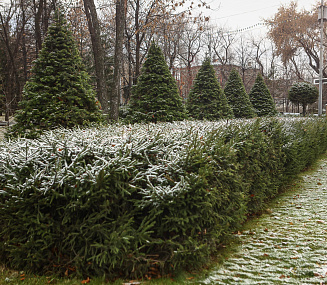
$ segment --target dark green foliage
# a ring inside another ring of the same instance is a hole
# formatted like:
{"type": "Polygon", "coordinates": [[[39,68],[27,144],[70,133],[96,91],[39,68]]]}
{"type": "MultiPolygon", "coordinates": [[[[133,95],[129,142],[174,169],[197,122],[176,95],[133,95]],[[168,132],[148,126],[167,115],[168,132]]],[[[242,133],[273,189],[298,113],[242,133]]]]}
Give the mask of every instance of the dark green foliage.
{"type": "Polygon", "coordinates": [[[247,209],[248,213],[257,213],[264,209],[266,201],[277,195],[278,190],[283,182],[283,176],[285,161],[285,154],[282,150],[284,142],[280,124],[276,121],[263,121],[257,120],[255,123],[242,125],[238,127],[231,128],[229,137],[233,140],[237,155],[239,167],[239,172],[243,180],[246,191],[247,209]]]}
{"type": "Polygon", "coordinates": [[[208,120],[216,120],[224,118],[233,118],[233,112],[231,108],[228,104],[226,97],[216,77],[214,69],[210,62],[208,57],[203,63],[194,81],[193,87],[190,92],[187,103],[187,110],[191,117],[201,120],[205,119],[208,120]]]}
{"type": "Polygon", "coordinates": [[[237,70],[233,69],[230,74],[227,82],[224,89],[224,92],[227,98],[228,102],[232,109],[234,114],[235,118],[251,118],[255,117],[255,113],[252,105],[246,92],[244,85],[240,76],[237,70]]]}
{"type": "Polygon", "coordinates": [[[136,85],[133,89],[126,118],[127,122],[166,122],[179,121],[186,118],[186,111],[178,91],[177,85],[175,80],[170,72],[161,50],[155,43],[152,43],[146,60],[142,68],[140,76],[136,85]]]}
{"type": "Polygon", "coordinates": [[[327,128],[325,123],[326,119],[324,118],[320,120],[311,119],[303,120],[290,120],[287,126],[285,126],[286,130],[285,135],[285,141],[288,142],[284,144],[284,151],[286,155],[286,175],[290,176],[294,176],[307,167],[313,163],[321,154],[325,153],[327,146],[327,128]]]}
{"type": "Polygon", "coordinates": [[[304,117],[306,113],[306,108],[308,104],[311,104],[316,102],[318,98],[319,94],[318,89],[313,85],[309,83],[305,82],[300,82],[292,85],[288,93],[290,101],[294,103],[298,103],[302,104],[303,109],[303,113],[304,117]]]}
{"type": "Polygon", "coordinates": [[[270,199],[278,194],[280,186],[310,164],[321,154],[327,150],[327,120],[323,118],[285,119],[266,118],[248,121],[233,120],[227,124],[220,122],[186,122],[170,124],[152,124],[129,127],[128,126],[70,131],[60,129],[34,140],[19,140],[12,142],[0,142],[0,262],[12,268],[40,273],[50,272],[63,274],[67,272],[80,276],[135,277],[143,276],[154,268],[164,274],[182,268],[192,268],[204,263],[231,232],[237,230],[247,215],[262,211],[270,199]]]}
{"type": "MultiPolygon", "coordinates": [[[[120,268],[126,270],[125,274],[132,274],[132,268],[136,261],[140,263],[145,258],[140,249],[150,238],[151,217],[143,219],[139,224],[134,218],[143,214],[133,203],[135,188],[130,187],[128,182],[135,168],[128,154],[123,155],[118,159],[112,158],[107,152],[103,157],[108,163],[98,161],[91,149],[82,143],[73,149],[59,145],[53,145],[46,149],[39,148],[37,155],[42,158],[34,163],[27,161],[24,167],[17,168],[8,166],[20,183],[21,187],[2,188],[4,176],[11,180],[7,173],[1,177],[0,184],[1,193],[0,198],[0,229],[0,262],[4,261],[12,268],[25,270],[43,274],[48,272],[76,274],[81,277],[93,275],[101,276],[105,274],[111,277],[117,275],[120,268]],[[30,181],[25,180],[33,176],[30,181]]],[[[138,274],[142,266],[138,265],[138,274]]],[[[26,152],[31,151],[26,146],[26,152]]]]}
{"type": "Polygon", "coordinates": [[[54,18],[54,24],[49,28],[47,36],[44,41],[42,49],[32,69],[33,75],[24,87],[23,95],[23,99],[20,104],[21,109],[16,113],[15,118],[16,124],[10,129],[9,136],[20,136],[35,137],[44,130],[48,130],[60,126],[69,128],[78,125],[83,125],[93,122],[97,122],[101,121],[102,117],[98,104],[95,98],[95,94],[89,82],[89,77],[85,70],[80,56],[72,35],[69,30],[63,15],[58,11],[54,18]]]}
{"type": "MultiPolygon", "coordinates": [[[[244,221],[246,212],[242,180],[238,173],[236,157],[231,144],[225,144],[224,139],[219,131],[212,133],[207,141],[196,137],[190,137],[191,142],[187,149],[186,155],[179,164],[179,169],[167,171],[166,176],[172,187],[178,183],[185,183],[183,191],[178,191],[171,197],[161,197],[162,201],[159,205],[155,203],[149,203],[146,208],[145,216],[156,216],[156,222],[153,228],[153,236],[156,243],[152,244],[149,252],[156,253],[161,253],[161,259],[166,260],[165,269],[169,271],[172,264],[174,268],[193,268],[207,262],[211,254],[224,239],[244,221]],[[184,181],[179,177],[183,173],[184,181]]],[[[160,177],[160,172],[155,175],[160,177]]]]}
{"type": "Polygon", "coordinates": [[[265,83],[263,78],[260,72],[257,76],[255,83],[251,90],[249,94],[249,97],[253,107],[258,117],[267,116],[273,116],[277,115],[277,112],[274,101],[266,84],[265,83]]]}

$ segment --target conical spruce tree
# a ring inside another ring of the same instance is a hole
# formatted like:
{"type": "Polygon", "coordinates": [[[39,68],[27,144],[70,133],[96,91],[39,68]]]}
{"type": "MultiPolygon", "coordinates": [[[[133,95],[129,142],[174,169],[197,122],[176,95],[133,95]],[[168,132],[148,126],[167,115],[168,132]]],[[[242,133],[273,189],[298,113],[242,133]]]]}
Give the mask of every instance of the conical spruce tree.
{"type": "Polygon", "coordinates": [[[273,116],[277,115],[277,112],[276,107],[274,101],[266,84],[265,83],[263,78],[261,74],[259,73],[251,90],[249,94],[249,97],[253,107],[258,117],[267,116],[273,116]]]}
{"type": "Polygon", "coordinates": [[[155,43],[152,43],[149,50],[147,58],[141,70],[141,74],[136,85],[133,89],[127,112],[126,121],[133,123],[140,122],[169,122],[182,120],[186,118],[186,111],[179,94],[176,82],[169,70],[161,50],[155,43]]]}
{"type": "Polygon", "coordinates": [[[249,97],[246,92],[244,85],[240,76],[236,69],[233,69],[230,74],[224,89],[224,92],[227,98],[228,102],[232,109],[234,114],[235,118],[251,118],[255,117],[255,113],[252,105],[250,101],[249,97]]]}
{"type": "Polygon", "coordinates": [[[16,123],[7,134],[10,136],[24,135],[30,138],[34,138],[44,130],[54,129],[59,126],[66,127],[71,127],[101,121],[102,117],[99,105],[92,87],[89,83],[89,77],[84,67],[76,45],[63,15],[58,10],[54,18],[54,22],[49,28],[41,50],[35,64],[32,69],[32,76],[24,87],[23,94],[23,98],[20,104],[21,109],[16,112],[15,119],[16,123]]]}
{"type": "Polygon", "coordinates": [[[204,61],[194,81],[193,86],[189,94],[186,107],[188,112],[190,116],[196,119],[202,120],[203,119],[212,120],[216,120],[224,118],[233,118],[233,112],[219,83],[216,77],[214,69],[211,63],[209,58],[204,60],[204,61]]]}

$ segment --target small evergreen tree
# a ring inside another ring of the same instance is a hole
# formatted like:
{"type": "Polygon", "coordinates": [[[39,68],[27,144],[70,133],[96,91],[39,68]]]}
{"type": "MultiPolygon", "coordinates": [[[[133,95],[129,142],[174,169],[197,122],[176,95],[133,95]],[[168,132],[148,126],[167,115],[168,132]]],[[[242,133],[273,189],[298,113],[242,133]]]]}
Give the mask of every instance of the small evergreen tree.
{"type": "Polygon", "coordinates": [[[312,104],[316,102],[319,96],[319,92],[317,88],[313,85],[309,83],[305,82],[300,82],[298,83],[294,83],[289,90],[288,94],[289,96],[289,100],[294,103],[299,103],[302,105],[303,109],[303,116],[305,116],[306,112],[306,108],[308,104],[312,104]]]}
{"type": "Polygon", "coordinates": [[[267,116],[273,116],[277,115],[277,112],[274,101],[266,84],[265,83],[263,78],[261,74],[259,73],[251,90],[249,94],[249,97],[253,107],[258,117],[267,116]]]}
{"type": "Polygon", "coordinates": [[[217,120],[223,118],[233,118],[233,113],[231,108],[228,104],[226,97],[215,75],[214,69],[210,62],[208,57],[203,63],[196,77],[194,82],[193,87],[190,92],[187,103],[187,110],[191,117],[198,119],[217,120]]]}
{"type": "Polygon", "coordinates": [[[241,78],[237,70],[233,69],[230,74],[224,89],[224,92],[227,98],[228,102],[232,109],[234,114],[235,118],[254,118],[255,114],[253,107],[247,94],[243,83],[241,78]]]}
{"type": "Polygon", "coordinates": [[[89,77],[85,70],[80,56],[72,35],[68,28],[65,18],[58,10],[55,15],[54,22],[49,28],[48,33],[44,41],[43,46],[32,70],[33,75],[24,87],[23,94],[23,98],[20,104],[21,109],[16,113],[15,118],[16,123],[7,135],[12,136],[24,135],[30,138],[34,138],[44,130],[52,129],[59,126],[66,127],[72,127],[78,125],[83,125],[93,122],[98,122],[102,120],[102,116],[98,103],[95,98],[95,94],[89,82],[89,77]]]}
{"type": "Polygon", "coordinates": [[[161,50],[155,43],[152,43],[146,60],[141,70],[141,74],[136,85],[133,89],[127,112],[126,120],[133,123],[138,122],[154,122],[165,121],[169,122],[182,120],[186,118],[186,111],[179,94],[176,82],[169,70],[161,50]]]}

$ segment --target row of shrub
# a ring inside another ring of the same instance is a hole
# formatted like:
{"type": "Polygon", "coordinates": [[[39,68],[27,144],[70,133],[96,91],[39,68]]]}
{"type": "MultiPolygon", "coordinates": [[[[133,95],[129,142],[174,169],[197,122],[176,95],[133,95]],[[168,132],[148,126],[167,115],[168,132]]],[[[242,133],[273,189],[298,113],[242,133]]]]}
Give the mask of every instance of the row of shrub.
{"type": "Polygon", "coordinates": [[[209,257],[232,231],[237,230],[249,214],[259,212],[265,208],[265,203],[278,194],[281,185],[309,165],[327,149],[327,120],[319,118],[272,119],[239,120],[212,122],[187,121],[181,122],[126,126],[122,125],[99,128],[66,130],[62,129],[47,133],[35,140],[22,139],[0,143],[0,262],[11,268],[41,273],[76,274],[80,276],[137,277],[153,271],[167,273],[177,269],[199,265],[207,261],[209,257]]]}

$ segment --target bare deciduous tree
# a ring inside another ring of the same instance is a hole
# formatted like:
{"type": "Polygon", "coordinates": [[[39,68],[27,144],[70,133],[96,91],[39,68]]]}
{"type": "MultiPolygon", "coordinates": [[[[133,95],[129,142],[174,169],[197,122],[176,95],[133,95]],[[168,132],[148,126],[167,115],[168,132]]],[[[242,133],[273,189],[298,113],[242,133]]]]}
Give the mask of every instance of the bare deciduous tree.
{"type": "Polygon", "coordinates": [[[100,25],[94,0],[84,0],[84,4],[85,12],[87,18],[89,30],[91,36],[93,55],[94,55],[95,69],[97,85],[97,95],[102,107],[103,112],[108,115],[109,110],[109,106],[108,89],[106,84],[104,58],[104,52],[101,40],[101,34],[100,25]]]}
{"type": "MultiPolygon", "coordinates": [[[[272,19],[267,20],[269,27],[269,37],[274,43],[276,47],[276,54],[281,57],[284,64],[289,63],[293,65],[298,78],[303,79],[303,75],[301,72],[301,67],[298,66],[299,62],[297,59],[301,54],[305,54],[307,64],[319,75],[319,40],[320,42],[319,25],[317,19],[317,13],[310,13],[304,10],[298,11],[297,2],[292,2],[287,6],[281,6],[272,19]]],[[[324,77],[326,77],[327,75],[326,71],[324,70],[324,77]]]]}
{"type": "Polygon", "coordinates": [[[110,105],[111,115],[111,119],[117,121],[119,117],[119,108],[121,92],[121,86],[120,82],[123,59],[124,32],[125,25],[126,9],[126,0],[116,0],[116,31],[115,48],[113,85],[111,98],[110,105]]]}

